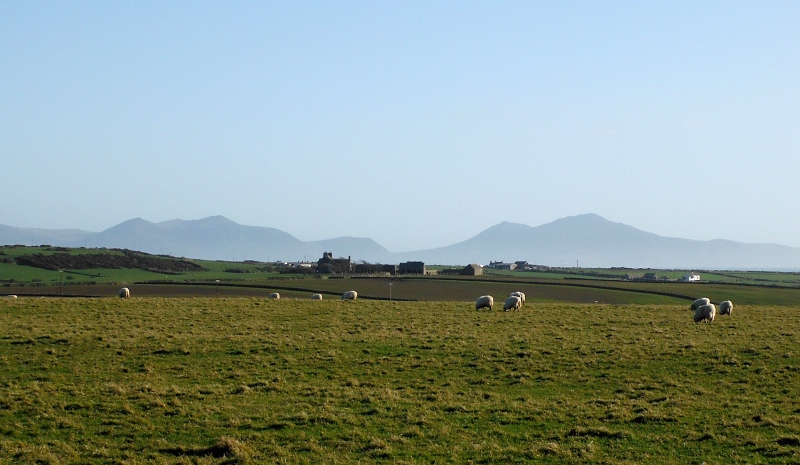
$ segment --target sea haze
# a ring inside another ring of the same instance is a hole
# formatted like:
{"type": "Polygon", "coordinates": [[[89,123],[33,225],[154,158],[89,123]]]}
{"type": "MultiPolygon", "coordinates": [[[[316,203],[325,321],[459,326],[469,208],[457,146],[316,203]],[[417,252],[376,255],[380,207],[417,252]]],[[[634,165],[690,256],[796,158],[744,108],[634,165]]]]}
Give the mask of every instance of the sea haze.
{"type": "Polygon", "coordinates": [[[199,259],[243,261],[316,261],[326,251],[337,257],[349,257],[356,262],[393,263],[408,261],[422,261],[427,264],[462,265],[473,263],[485,265],[493,261],[525,261],[536,265],[593,268],[627,267],[632,268],[686,269],[772,270],[792,271],[800,269],[800,248],[771,244],[749,244],[720,239],[703,241],[659,236],[621,223],[611,222],[593,213],[564,218],[535,227],[502,221],[467,240],[444,247],[406,252],[391,252],[370,238],[340,237],[317,241],[301,241],[290,234],[274,228],[241,225],[222,216],[215,216],[197,220],[175,220],[153,223],[140,218],[131,219],[101,232],[22,228],[0,225],[0,243],[8,244],[122,248],[152,253],[199,259]]]}

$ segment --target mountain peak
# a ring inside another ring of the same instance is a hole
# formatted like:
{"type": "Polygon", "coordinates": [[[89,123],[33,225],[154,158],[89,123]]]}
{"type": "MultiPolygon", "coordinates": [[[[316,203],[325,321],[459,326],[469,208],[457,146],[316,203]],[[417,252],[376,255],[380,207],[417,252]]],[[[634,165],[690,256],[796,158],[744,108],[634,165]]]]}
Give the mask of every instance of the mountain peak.
{"type": "Polygon", "coordinates": [[[122,228],[143,227],[152,226],[153,223],[144,219],[140,217],[137,217],[124,221],[111,228],[115,228],[119,229],[122,228]]]}
{"type": "Polygon", "coordinates": [[[586,213],[582,214],[564,217],[560,219],[555,220],[550,223],[579,224],[615,224],[615,223],[599,215],[592,213],[586,213]]]}
{"type": "Polygon", "coordinates": [[[201,219],[188,222],[186,223],[201,225],[205,227],[225,227],[229,228],[239,226],[239,224],[221,215],[217,215],[215,216],[211,216],[201,219]]]}
{"type": "Polygon", "coordinates": [[[371,239],[350,237],[304,242],[282,231],[272,228],[241,225],[221,215],[212,216],[198,220],[173,220],[155,224],[138,217],[128,220],[100,233],[79,232],[64,234],[54,231],[0,227],[0,243],[18,243],[127,248],[152,253],[162,253],[201,259],[253,259],[266,261],[312,259],[329,250],[338,256],[351,256],[356,260],[388,263],[409,260],[448,265],[497,261],[527,261],[534,264],[556,266],[613,267],[693,269],[797,269],[800,265],[800,249],[776,245],[743,244],[725,240],[703,241],[664,237],[620,223],[610,221],[596,214],[588,213],[566,217],[534,227],[505,220],[465,241],[441,248],[392,254],[371,239]]]}
{"type": "Polygon", "coordinates": [[[224,223],[231,223],[238,224],[232,220],[231,220],[224,216],[220,215],[213,215],[215,216],[210,216],[197,221],[205,222],[224,223]]]}

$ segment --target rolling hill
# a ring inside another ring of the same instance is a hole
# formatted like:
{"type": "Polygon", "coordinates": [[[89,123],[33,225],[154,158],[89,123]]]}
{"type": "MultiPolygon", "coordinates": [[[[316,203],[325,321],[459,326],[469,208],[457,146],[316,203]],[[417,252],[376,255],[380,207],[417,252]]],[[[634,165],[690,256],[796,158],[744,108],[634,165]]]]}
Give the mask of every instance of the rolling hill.
{"type": "Polygon", "coordinates": [[[13,244],[122,248],[151,253],[210,260],[315,261],[325,252],[331,252],[336,256],[374,263],[396,263],[412,260],[431,264],[460,265],[472,263],[487,264],[491,261],[510,261],[525,260],[530,263],[550,266],[613,267],[677,269],[703,269],[800,270],[800,249],[776,244],[747,244],[722,239],[702,241],[665,237],[639,230],[625,224],[612,222],[592,213],[564,218],[535,227],[516,223],[502,222],[465,241],[441,248],[393,253],[370,238],[342,237],[318,241],[302,241],[283,231],[273,228],[241,225],[222,216],[215,216],[198,220],[175,220],[153,223],[140,218],[131,219],[99,233],[75,230],[26,229],[0,225],[0,244],[13,244]]]}
{"type": "Polygon", "coordinates": [[[531,263],[553,266],[618,267],[676,269],[800,269],[800,249],[776,244],[748,244],[725,240],[702,241],[665,237],[642,231],[624,224],[612,222],[594,214],[585,214],[561,219],[536,227],[506,222],[496,225],[467,240],[450,246],[417,252],[431,263],[463,263],[463,257],[473,257],[476,262],[527,260],[531,263]]]}

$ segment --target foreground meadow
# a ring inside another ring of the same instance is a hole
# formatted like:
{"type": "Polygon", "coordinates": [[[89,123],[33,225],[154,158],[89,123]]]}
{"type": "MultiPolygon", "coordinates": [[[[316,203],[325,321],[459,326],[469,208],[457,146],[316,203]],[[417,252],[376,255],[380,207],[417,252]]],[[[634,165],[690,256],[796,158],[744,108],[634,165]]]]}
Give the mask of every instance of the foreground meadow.
{"type": "Polygon", "coordinates": [[[78,299],[22,298],[0,302],[0,463],[525,463],[800,463],[800,307],[737,306],[732,317],[720,317],[712,324],[694,324],[687,306],[529,304],[519,313],[479,312],[465,303],[279,300],[247,298],[190,298],[78,299]]]}

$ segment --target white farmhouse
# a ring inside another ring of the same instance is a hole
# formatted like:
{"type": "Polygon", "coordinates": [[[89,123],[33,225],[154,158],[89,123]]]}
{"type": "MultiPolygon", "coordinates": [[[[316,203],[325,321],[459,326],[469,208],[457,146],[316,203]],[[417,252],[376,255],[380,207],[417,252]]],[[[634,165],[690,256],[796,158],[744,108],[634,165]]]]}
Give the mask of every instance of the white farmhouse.
{"type": "Polygon", "coordinates": [[[693,272],[684,275],[681,280],[685,282],[695,282],[700,281],[700,275],[693,272]]]}

